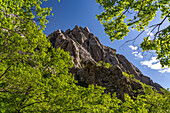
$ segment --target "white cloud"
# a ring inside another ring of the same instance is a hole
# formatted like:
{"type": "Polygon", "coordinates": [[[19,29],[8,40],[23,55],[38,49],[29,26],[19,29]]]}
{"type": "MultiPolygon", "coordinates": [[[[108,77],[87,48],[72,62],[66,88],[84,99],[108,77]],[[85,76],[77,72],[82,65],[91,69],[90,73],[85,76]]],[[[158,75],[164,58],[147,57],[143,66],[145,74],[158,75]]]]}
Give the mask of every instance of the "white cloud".
{"type": "Polygon", "coordinates": [[[150,67],[154,64],[152,63],[155,63],[159,61],[155,58],[157,57],[151,57],[153,58],[149,61],[145,61],[141,62],[142,65],[146,65],[146,66],[150,67]]]}
{"type": "Polygon", "coordinates": [[[148,29],[145,29],[145,31],[148,31],[148,29]]]}
{"type": "Polygon", "coordinates": [[[138,47],[130,45],[129,48],[131,48],[133,50],[137,50],[138,48],[138,47]]]}
{"type": "MultiPolygon", "coordinates": [[[[135,53],[134,56],[139,58],[143,58],[142,54],[140,53],[135,53]]],[[[133,53],[132,52],[132,54],[133,54],[133,53]]]]}
{"type": "Polygon", "coordinates": [[[137,54],[139,52],[136,51],[134,52],[131,53],[133,54],[137,54]]]}
{"type": "Polygon", "coordinates": [[[158,71],[162,73],[168,72],[169,74],[170,72],[170,68],[165,68],[167,69],[162,69],[158,71]]]}
{"type": "Polygon", "coordinates": [[[158,63],[154,64],[152,64],[150,68],[152,69],[159,70],[161,69],[161,65],[159,61],[158,63]]]}
{"type": "Polygon", "coordinates": [[[153,33],[149,31],[147,34],[148,35],[153,36],[153,33]]]}
{"type": "Polygon", "coordinates": [[[156,70],[157,70],[162,73],[169,72],[170,72],[170,68],[165,67],[164,69],[162,68],[160,63],[159,60],[156,59],[156,57],[151,57],[153,58],[149,61],[145,61],[141,62],[141,65],[145,65],[150,68],[156,70]]]}
{"type": "Polygon", "coordinates": [[[132,55],[133,53],[135,57],[139,58],[143,58],[142,54],[136,51],[132,52],[132,55]]]}

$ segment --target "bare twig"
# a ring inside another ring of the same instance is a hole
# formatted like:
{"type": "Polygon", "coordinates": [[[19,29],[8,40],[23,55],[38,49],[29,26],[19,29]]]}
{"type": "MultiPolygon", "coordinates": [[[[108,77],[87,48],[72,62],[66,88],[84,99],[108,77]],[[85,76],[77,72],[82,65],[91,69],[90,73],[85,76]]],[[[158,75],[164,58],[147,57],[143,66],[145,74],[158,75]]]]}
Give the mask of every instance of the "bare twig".
{"type": "MultiPolygon", "coordinates": [[[[129,40],[123,43],[119,48],[125,45],[125,44],[129,42],[134,41],[132,42],[134,45],[136,39],[147,30],[153,27],[155,27],[150,32],[149,34],[148,37],[150,36],[151,33],[156,29],[156,27],[158,27],[158,30],[160,29],[160,26],[163,24],[163,22],[166,20],[167,17],[168,17],[168,15],[160,23],[152,25],[143,30],[142,32],[140,33],[134,39],[129,40]]],[[[157,31],[157,33],[154,35],[155,37],[154,37],[154,40],[156,40],[156,37],[158,33],[161,32],[162,30],[161,31],[157,31]]],[[[166,28],[165,29],[166,29],[166,28]]],[[[164,29],[163,29],[164,30],[164,29]]]]}
{"type": "MultiPolygon", "coordinates": [[[[158,29],[155,35],[154,35],[154,40],[156,40],[156,37],[158,33],[159,33],[165,29],[159,30],[161,25],[163,24],[163,22],[165,21],[169,14],[158,24],[158,29]]],[[[166,28],[165,28],[166,29],[166,28]]]]}

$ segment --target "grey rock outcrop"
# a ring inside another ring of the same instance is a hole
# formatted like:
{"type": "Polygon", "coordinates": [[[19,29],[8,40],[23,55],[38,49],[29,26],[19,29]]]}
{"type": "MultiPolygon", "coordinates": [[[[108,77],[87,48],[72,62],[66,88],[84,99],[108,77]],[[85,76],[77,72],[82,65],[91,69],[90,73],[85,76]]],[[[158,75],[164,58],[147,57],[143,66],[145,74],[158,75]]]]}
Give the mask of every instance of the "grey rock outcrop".
{"type": "Polygon", "coordinates": [[[70,51],[69,52],[73,59],[74,67],[70,70],[74,75],[76,80],[77,79],[78,80],[80,85],[86,86],[89,84],[96,84],[101,86],[106,87],[106,92],[117,92],[119,98],[123,99],[123,93],[127,93],[132,96],[136,96],[139,92],[134,93],[130,90],[136,90],[140,89],[141,90],[143,89],[140,83],[137,82],[129,79],[122,74],[122,72],[126,72],[134,75],[136,79],[140,80],[141,82],[151,86],[155,89],[159,91],[162,87],[158,84],[153,82],[150,78],[142,74],[142,72],[125,58],[125,56],[116,53],[116,50],[106,46],[102,45],[98,38],[93,34],[90,31],[87,27],[84,28],[76,26],[73,30],[68,29],[66,32],[60,31],[62,30],[55,31],[48,36],[49,37],[52,44],[55,48],[59,48],[60,47],[66,51],[70,51]],[[112,64],[112,68],[105,68],[102,66],[97,66],[97,62],[98,62],[101,61],[112,64]]]}

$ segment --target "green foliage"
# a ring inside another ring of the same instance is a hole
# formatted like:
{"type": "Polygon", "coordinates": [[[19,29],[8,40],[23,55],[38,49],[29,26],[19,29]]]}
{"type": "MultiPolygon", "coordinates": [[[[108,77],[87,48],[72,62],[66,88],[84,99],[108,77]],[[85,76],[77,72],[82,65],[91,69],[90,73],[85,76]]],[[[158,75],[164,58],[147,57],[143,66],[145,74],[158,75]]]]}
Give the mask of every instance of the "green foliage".
{"type": "Polygon", "coordinates": [[[102,61],[100,61],[96,64],[99,66],[104,66],[105,68],[109,68],[113,66],[109,63],[106,63],[102,61]]]}
{"type": "Polygon", "coordinates": [[[98,86],[90,85],[86,88],[76,85],[73,75],[69,73],[69,68],[73,67],[72,58],[68,55],[70,54],[59,48],[57,50],[53,48],[43,32],[43,30],[47,21],[46,16],[50,14],[51,9],[47,8],[40,8],[41,1],[37,0],[30,0],[32,1],[24,0],[6,0],[4,1],[0,0],[0,8],[1,12],[0,27],[1,27],[0,32],[0,113],[29,113],[33,112],[38,113],[51,113],[55,112],[56,113],[60,112],[64,113],[79,112],[83,113],[92,112],[96,113],[107,112],[115,113],[130,112],[153,112],[155,113],[160,111],[163,112],[169,112],[170,104],[170,95],[168,91],[163,95],[156,93],[148,95],[139,96],[137,101],[132,100],[127,94],[125,97],[125,103],[118,99],[114,93],[112,97],[108,94],[104,94],[104,88],[98,86]],[[34,20],[38,19],[38,25],[30,19],[34,20]],[[12,18],[10,14],[13,14],[12,18]]]}
{"type": "MultiPolygon", "coordinates": [[[[153,91],[151,86],[147,85],[146,84],[141,82],[140,80],[136,79],[134,75],[133,74],[129,74],[125,72],[122,72],[122,73],[126,78],[139,83],[141,84],[143,89],[145,93],[150,94],[154,93],[154,91],[153,91]]],[[[136,91],[135,90],[135,92],[136,92],[136,91]]]]}
{"type": "Polygon", "coordinates": [[[120,106],[119,111],[118,113],[121,112],[119,113],[123,112],[127,113],[131,112],[129,113],[166,113],[170,112],[170,108],[169,110],[170,104],[170,99],[168,99],[168,98],[170,94],[168,91],[167,93],[164,94],[166,95],[164,95],[157,93],[152,93],[148,95],[148,94],[143,95],[139,95],[136,99],[138,100],[133,100],[128,96],[130,95],[125,94],[125,102],[120,106]]]}
{"type": "Polygon", "coordinates": [[[135,81],[141,84],[143,89],[145,90],[143,91],[147,94],[151,94],[155,92],[153,91],[151,86],[147,85],[146,84],[141,82],[140,80],[134,79],[135,81]]]}
{"type": "Polygon", "coordinates": [[[132,79],[136,77],[132,74],[127,74],[126,72],[122,72],[122,74],[126,77],[132,79]]]}
{"type": "Polygon", "coordinates": [[[150,33],[151,32],[148,36],[144,38],[144,40],[141,44],[141,49],[142,47],[143,51],[150,50],[155,50],[158,56],[157,57],[162,65],[162,67],[166,66],[170,66],[170,33],[169,35],[170,29],[170,24],[168,27],[161,29],[161,26],[165,20],[169,20],[170,23],[170,11],[169,0],[96,0],[96,2],[103,6],[104,10],[101,14],[96,16],[96,17],[101,23],[105,28],[105,31],[112,41],[116,39],[120,40],[124,38],[130,32],[130,28],[132,29],[136,29],[139,31],[143,30],[142,31],[135,39],[142,34],[146,30],[150,29],[150,33]],[[159,23],[157,23],[148,27],[150,21],[152,21],[156,15],[158,10],[162,11],[161,12],[161,17],[162,21],[159,23]],[[152,41],[149,37],[151,33],[154,33],[154,38],[152,41]],[[130,16],[125,16],[128,15],[130,16]]]}
{"type": "Polygon", "coordinates": [[[130,75],[124,72],[123,71],[123,75],[130,79],[140,83],[142,85],[145,94],[141,95],[138,95],[136,98],[136,100],[131,99],[131,98],[128,94],[124,94],[125,96],[125,102],[122,103],[118,110],[119,112],[132,113],[166,113],[170,112],[170,98],[169,100],[170,92],[168,90],[162,89],[162,93],[164,93],[163,95],[159,93],[155,90],[152,89],[152,87],[145,84],[134,78],[134,75],[130,75]]]}
{"type": "MultiPolygon", "coordinates": [[[[40,8],[41,1],[37,0],[28,1],[18,0],[7,0],[5,1],[0,1],[1,9],[1,17],[0,21],[1,25],[0,34],[0,86],[0,112],[4,113],[19,112],[61,112],[82,111],[93,110],[93,108],[101,107],[101,110],[105,108],[106,104],[102,104],[101,102],[107,99],[105,95],[100,95],[104,92],[102,88],[97,88],[97,89],[93,86],[89,86],[89,88],[85,88],[75,85],[74,77],[67,71],[73,66],[72,59],[67,52],[65,52],[59,48],[57,50],[53,48],[43,32],[43,30],[47,21],[45,17],[51,13],[49,8],[40,8]],[[38,25],[30,20],[34,20],[38,19],[38,25]],[[92,106],[95,102],[96,106],[92,106]],[[10,14],[13,14],[12,19],[10,14]]],[[[107,105],[109,102],[107,100],[107,105]]]]}

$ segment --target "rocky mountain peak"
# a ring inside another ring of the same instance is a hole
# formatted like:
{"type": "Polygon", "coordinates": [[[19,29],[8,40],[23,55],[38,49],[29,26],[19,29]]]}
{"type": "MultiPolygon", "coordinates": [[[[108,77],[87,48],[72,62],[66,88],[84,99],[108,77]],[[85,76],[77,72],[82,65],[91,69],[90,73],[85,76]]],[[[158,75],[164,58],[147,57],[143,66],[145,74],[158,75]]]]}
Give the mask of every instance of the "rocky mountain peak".
{"type": "Polygon", "coordinates": [[[116,50],[112,48],[102,45],[98,38],[93,34],[92,34],[88,28],[88,27],[83,28],[78,26],[74,26],[76,27],[71,30],[69,29],[64,32],[59,29],[59,30],[55,31],[48,36],[49,37],[52,44],[55,48],[59,48],[60,47],[66,51],[70,51],[69,52],[73,59],[74,66],[71,70],[75,77],[79,82],[79,84],[83,86],[87,86],[89,84],[96,84],[101,86],[106,87],[106,92],[110,92],[112,93],[116,91],[118,95],[119,98],[123,99],[123,93],[127,93],[132,96],[136,96],[139,92],[133,93],[132,90],[136,90],[140,89],[141,90],[143,89],[141,84],[139,83],[140,82],[150,86],[154,89],[160,91],[160,88],[162,88],[159,84],[155,83],[148,77],[142,74],[140,70],[127,60],[125,56],[116,53],[116,50]],[[128,77],[124,76],[123,72],[125,72],[129,74],[133,74],[136,80],[140,81],[138,82],[136,81],[128,79],[128,77]],[[102,62],[101,61],[104,63],[109,63],[113,66],[109,68],[105,68],[104,66],[98,66],[98,62],[102,62]]]}

